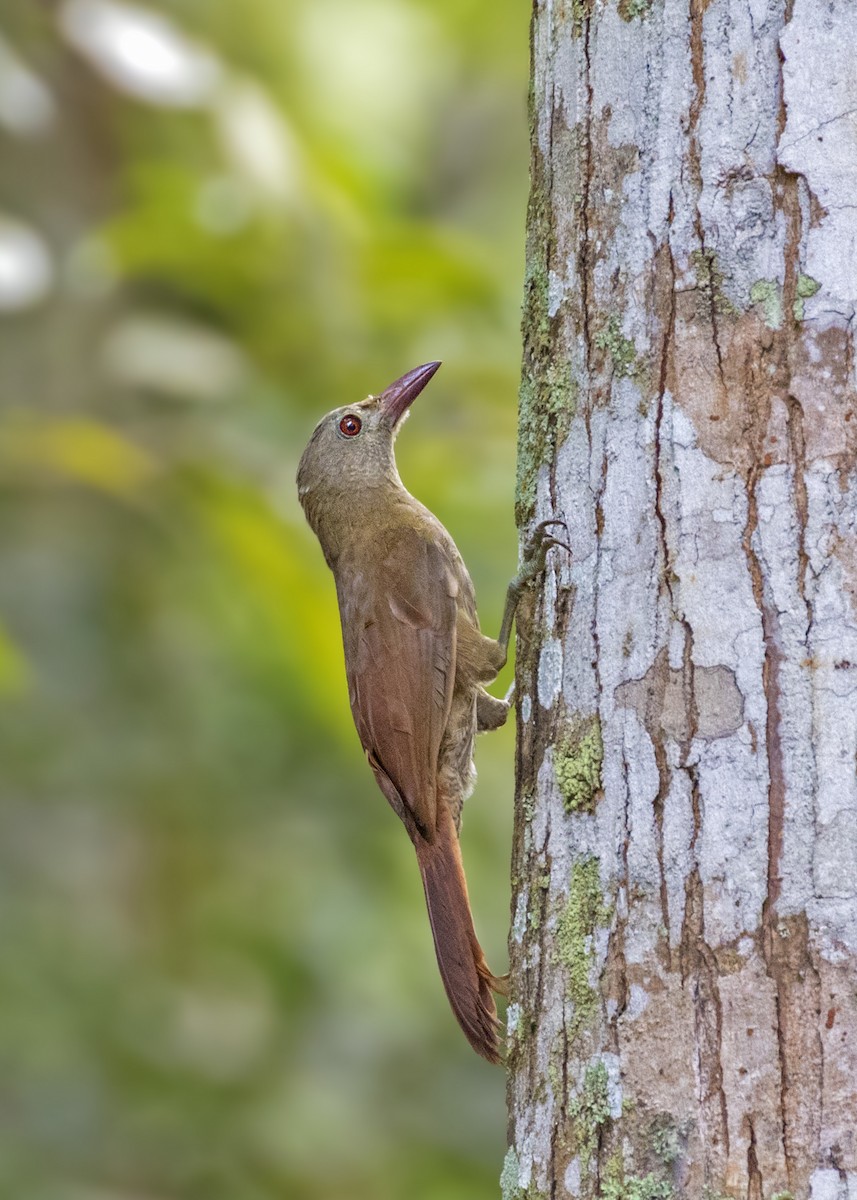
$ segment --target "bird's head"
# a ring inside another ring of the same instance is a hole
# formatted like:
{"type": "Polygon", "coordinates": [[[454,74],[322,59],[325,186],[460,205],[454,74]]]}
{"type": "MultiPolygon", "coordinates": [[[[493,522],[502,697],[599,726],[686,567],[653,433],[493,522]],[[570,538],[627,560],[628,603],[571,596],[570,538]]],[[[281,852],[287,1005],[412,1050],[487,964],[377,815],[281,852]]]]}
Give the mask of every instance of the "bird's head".
{"type": "Polygon", "coordinates": [[[398,480],[393,451],[395,437],[408,413],[411,404],[440,367],[440,362],[434,361],[415,368],[399,378],[380,394],[329,412],[317,425],[300,460],[297,478],[299,500],[308,514],[327,495],[352,493],[398,480]]]}

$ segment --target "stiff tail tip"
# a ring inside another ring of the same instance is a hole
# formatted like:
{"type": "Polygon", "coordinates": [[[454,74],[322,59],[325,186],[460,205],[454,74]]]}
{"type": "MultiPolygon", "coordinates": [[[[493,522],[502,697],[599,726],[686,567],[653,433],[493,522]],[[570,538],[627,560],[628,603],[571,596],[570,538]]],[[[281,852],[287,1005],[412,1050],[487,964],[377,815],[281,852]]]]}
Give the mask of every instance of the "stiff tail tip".
{"type": "Polygon", "coordinates": [[[496,977],[489,970],[474,930],[457,837],[450,822],[435,842],[418,844],[417,852],[440,973],[449,1002],[460,1026],[472,1048],[481,1056],[493,1064],[501,1064],[499,1031],[500,1027],[492,990],[507,995],[508,977],[496,977]]]}

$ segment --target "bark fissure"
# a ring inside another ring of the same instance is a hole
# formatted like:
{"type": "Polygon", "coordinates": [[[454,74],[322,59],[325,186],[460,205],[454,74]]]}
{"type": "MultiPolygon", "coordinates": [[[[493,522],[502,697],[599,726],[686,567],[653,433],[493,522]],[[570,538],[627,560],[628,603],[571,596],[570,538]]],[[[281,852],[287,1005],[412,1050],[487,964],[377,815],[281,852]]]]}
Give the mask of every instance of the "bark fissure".
{"type": "Polygon", "coordinates": [[[806,581],[809,559],[806,547],[808,516],[808,499],[806,483],[806,450],[803,426],[803,411],[799,401],[792,394],[786,397],[788,425],[787,423],[791,462],[793,466],[795,506],[798,529],[798,565],[797,586],[800,597],[807,610],[807,638],[813,620],[811,599],[807,596],[806,581]]]}
{"type": "MultiPolygon", "coordinates": [[[[762,618],[764,646],[762,681],[766,704],[765,746],[768,777],[767,891],[762,910],[762,945],[767,971],[776,980],[776,973],[773,967],[773,942],[779,884],[778,863],[782,840],[782,825],[784,794],[784,780],[779,741],[779,719],[777,687],[779,659],[775,635],[775,616],[765,602],[763,571],[753,547],[753,539],[758,529],[758,505],[756,487],[759,469],[755,466],[748,480],[747,522],[742,536],[742,548],[747,561],[755,604],[762,618]]],[[[783,1033],[780,992],[778,987],[775,997],[777,1050],[779,1061],[780,1133],[789,1186],[793,1184],[794,1162],[787,1125],[788,1097],[788,1055],[783,1033]]]]}
{"type": "Polygon", "coordinates": [[[759,1166],[757,1153],[755,1129],[752,1118],[748,1116],[747,1121],[749,1136],[749,1141],[747,1153],[747,1200],[763,1200],[764,1190],[764,1181],[759,1166]]]}
{"type": "MultiPolygon", "coordinates": [[[[655,418],[653,460],[654,490],[654,508],[657,525],[660,560],[657,566],[659,587],[665,590],[669,600],[669,611],[674,621],[678,616],[672,582],[673,570],[669,547],[666,514],[664,508],[665,483],[662,466],[664,406],[675,334],[676,306],[675,297],[676,269],[668,239],[659,256],[659,271],[667,282],[661,286],[667,305],[667,316],[664,323],[659,363],[655,418]],[[662,264],[665,259],[666,269],[662,264]]],[[[665,930],[665,952],[668,970],[672,969],[672,943],[667,884],[664,866],[663,825],[664,807],[670,784],[670,776],[663,739],[654,730],[651,735],[658,775],[658,790],[653,805],[657,837],[657,851],[660,880],[659,891],[662,919],[665,930]]],[[[673,198],[670,192],[669,205],[669,220],[673,218],[673,198]]]]}
{"type": "Polygon", "coordinates": [[[722,1008],[717,961],[705,935],[704,891],[696,849],[703,822],[697,766],[690,758],[698,729],[698,712],[694,684],[693,633],[687,620],[682,617],[681,622],[684,636],[682,677],[689,723],[686,740],[682,748],[682,768],[688,776],[693,817],[693,830],[690,847],[692,865],[686,892],[687,898],[681,944],[684,980],[690,977],[695,1007],[698,1054],[697,1066],[700,1091],[700,1119],[703,1129],[706,1154],[705,1173],[708,1181],[722,1177],[725,1162],[729,1155],[729,1133],[728,1114],[721,1059],[722,1037],[722,1008]]]}

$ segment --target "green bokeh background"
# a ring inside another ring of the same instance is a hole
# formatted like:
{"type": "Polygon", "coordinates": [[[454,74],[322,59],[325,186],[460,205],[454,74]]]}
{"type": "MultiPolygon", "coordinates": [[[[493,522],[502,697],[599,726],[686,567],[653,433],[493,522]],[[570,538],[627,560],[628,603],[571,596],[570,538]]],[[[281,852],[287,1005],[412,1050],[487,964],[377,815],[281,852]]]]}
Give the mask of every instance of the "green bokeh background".
{"type": "MultiPolygon", "coordinates": [[[[455,1026],[438,979],[413,851],[367,770],[348,711],[333,584],[297,504],[293,477],[301,450],[319,415],[436,356],[445,366],[418,403],[398,445],[402,478],[451,530],[474,576],[485,630],[496,631],[517,548],[512,513],[526,166],[527,6],[504,0],[182,0],[127,10],[101,0],[0,0],[0,710],[0,1195],[33,1200],[385,1200],[495,1197],[505,1143],[504,1074],[474,1056],[455,1026]],[[42,290],[28,300],[3,300],[4,237],[22,228],[42,246],[42,290]],[[133,34],[97,49],[117,12],[133,34]]],[[[478,742],[479,785],[465,812],[463,844],[477,926],[494,970],[505,970],[514,739],[508,729],[478,742]]]]}

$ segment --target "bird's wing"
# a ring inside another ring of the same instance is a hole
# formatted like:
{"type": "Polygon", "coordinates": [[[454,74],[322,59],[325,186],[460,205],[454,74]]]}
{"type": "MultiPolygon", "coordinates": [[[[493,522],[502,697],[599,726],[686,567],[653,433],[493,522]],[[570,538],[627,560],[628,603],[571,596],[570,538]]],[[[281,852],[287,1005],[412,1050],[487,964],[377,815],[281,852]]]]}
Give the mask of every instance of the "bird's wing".
{"type": "Polygon", "coordinates": [[[384,793],[407,826],[414,821],[421,836],[431,842],[435,837],[437,774],[440,745],[449,715],[455,673],[457,584],[441,546],[411,528],[399,532],[383,559],[381,569],[341,592],[346,664],[352,709],[358,733],[384,793]]]}

